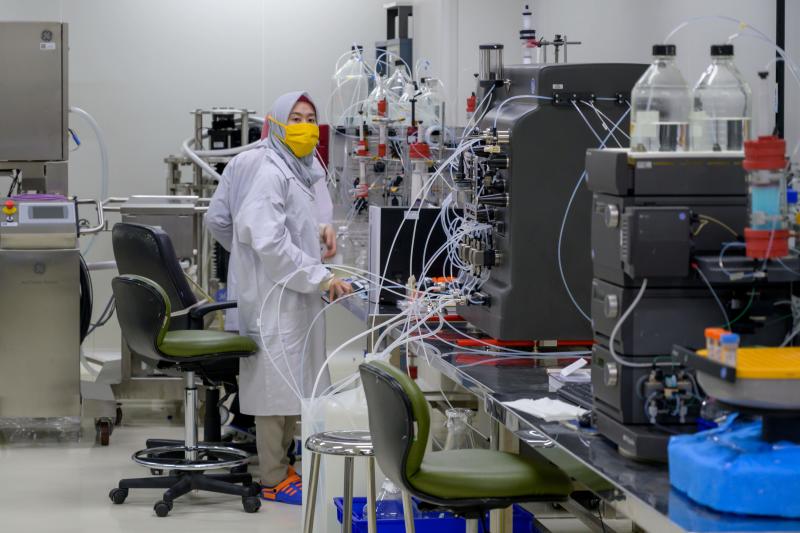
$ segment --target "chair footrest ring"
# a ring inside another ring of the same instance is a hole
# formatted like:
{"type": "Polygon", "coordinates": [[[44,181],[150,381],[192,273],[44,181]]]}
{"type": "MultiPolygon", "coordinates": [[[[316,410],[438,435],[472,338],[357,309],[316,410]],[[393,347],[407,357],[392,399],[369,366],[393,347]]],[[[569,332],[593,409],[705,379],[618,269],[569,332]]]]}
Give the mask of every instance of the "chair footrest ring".
{"type": "Polygon", "coordinates": [[[200,444],[193,448],[182,446],[167,446],[143,449],[133,454],[131,459],[137,464],[154,469],[188,471],[198,471],[233,468],[247,464],[250,456],[247,452],[231,447],[207,445],[200,444]],[[189,458],[189,452],[195,452],[195,458],[189,458]]]}

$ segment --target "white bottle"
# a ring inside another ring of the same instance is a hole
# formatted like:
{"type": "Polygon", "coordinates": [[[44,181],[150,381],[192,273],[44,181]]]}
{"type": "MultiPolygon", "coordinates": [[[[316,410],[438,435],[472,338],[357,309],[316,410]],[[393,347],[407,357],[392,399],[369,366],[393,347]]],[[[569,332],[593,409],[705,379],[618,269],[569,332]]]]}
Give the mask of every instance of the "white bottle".
{"type": "Polygon", "coordinates": [[[691,94],[685,80],[675,62],[676,49],[675,45],[653,45],[653,61],[651,65],[638,81],[632,90],[631,133],[631,150],[654,152],[684,151],[688,149],[688,128],[691,105],[691,94]]]}
{"type": "Polygon", "coordinates": [[[693,151],[741,151],[744,147],[744,142],[750,138],[752,110],[752,94],[749,86],[734,64],[733,45],[729,44],[711,45],[711,63],[703,73],[694,87],[693,96],[693,110],[690,121],[691,125],[690,130],[691,146],[693,151]]]}

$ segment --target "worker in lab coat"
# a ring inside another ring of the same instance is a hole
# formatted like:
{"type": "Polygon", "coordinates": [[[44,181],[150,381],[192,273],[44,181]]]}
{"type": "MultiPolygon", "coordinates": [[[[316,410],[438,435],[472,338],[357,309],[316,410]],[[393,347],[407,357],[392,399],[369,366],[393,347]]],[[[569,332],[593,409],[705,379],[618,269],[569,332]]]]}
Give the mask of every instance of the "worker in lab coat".
{"type": "MultiPolygon", "coordinates": [[[[232,250],[233,228],[232,212],[237,211],[250,186],[259,166],[266,161],[264,153],[268,146],[263,140],[254,148],[238,155],[226,165],[204,218],[206,226],[214,238],[228,252],[232,250]]],[[[319,224],[331,226],[325,229],[326,243],[325,259],[329,259],[336,255],[337,243],[333,225],[333,204],[325,179],[319,179],[314,184],[314,212],[319,224]]],[[[235,257],[230,257],[226,283],[226,300],[237,300],[237,286],[235,276],[235,257]]],[[[235,332],[239,331],[238,309],[234,308],[225,311],[225,330],[235,332]]],[[[325,173],[319,162],[315,160],[313,173],[325,173]]],[[[265,124],[265,138],[268,133],[268,128],[265,124]]]]}
{"type": "Polygon", "coordinates": [[[315,184],[325,176],[312,154],[318,140],[315,106],[305,93],[289,93],[277,99],[270,114],[269,134],[260,147],[237,156],[229,165],[228,199],[232,225],[230,240],[231,263],[239,305],[239,331],[259,342],[259,353],[240,361],[240,402],[242,413],[255,415],[263,498],[300,505],[302,489],[300,478],[288,464],[286,451],[293,438],[301,409],[301,398],[310,396],[314,382],[321,373],[318,391],[330,384],[327,369],[322,366],[326,357],[324,323],[319,319],[311,329],[312,322],[323,306],[319,291],[328,291],[333,298],[351,292],[351,287],[322,264],[321,244],[332,255],[335,239],[330,224],[320,224],[316,215],[315,184]]]}

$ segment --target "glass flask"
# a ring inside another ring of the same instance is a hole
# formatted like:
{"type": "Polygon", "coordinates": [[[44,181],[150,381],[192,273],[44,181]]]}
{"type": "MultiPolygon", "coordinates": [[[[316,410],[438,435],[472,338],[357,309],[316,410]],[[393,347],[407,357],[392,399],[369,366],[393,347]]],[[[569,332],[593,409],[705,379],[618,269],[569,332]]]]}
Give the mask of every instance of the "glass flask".
{"type": "Polygon", "coordinates": [[[688,147],[689,117],[692,101],[689,89],[675,61],[676,49],[675,45],[653,45],[653,63],[637,82],[632,90],[631,133],[631,150],[653,152],[685,151],[688,147]]]}
{"type": "Polygon", "coordinates": [[[707,67],[694,87],[693,96],[693,110],[690,117],[690,136],[692,151],[743,151],[744,142],[750,138],[750,132],[752,112],[752,94],[749,86],[734,63],[733,44],[711,45],[711,64],[707,67]]]}

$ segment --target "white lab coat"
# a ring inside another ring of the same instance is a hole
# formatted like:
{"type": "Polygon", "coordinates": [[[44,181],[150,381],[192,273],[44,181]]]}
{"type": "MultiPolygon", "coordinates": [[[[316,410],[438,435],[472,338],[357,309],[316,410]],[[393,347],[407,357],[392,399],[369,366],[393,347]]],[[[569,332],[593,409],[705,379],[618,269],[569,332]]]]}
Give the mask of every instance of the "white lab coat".
{"type": "MultiPolygon", "coordinates": [[[[240,405],[243,413],[259,416],[280,415],[299,415],[301,411],[300,396],[309,398],[316,378],[326,359],[324,319],[320,318],[309,334],[310,325],[323,306],[319,286],[331,273],[321,262],[320,238],[313,191],[296,179],[277,154],[265,149],[257,151],[266,158],[253,169],[248,189],[233,210],[232,264],[238,292],[240,333],[254,339],[261,347],[257,354],[240,360],[240,405]],[[283,290],[278,285],[264,306],[264,300],[269,291],[292,273],[283,290]],[[308,333],[308,342],[304,353],[303,348],[308,333]]],[[[318,387],[319,392],[330,384],[328,372],[325,368],[318,387]]],[[[237,176],[246,169],[240,167],[233,170],[231,176],[237,176]]],[[[232,193],[236,179],[230,181],[232,193]]]]}
{"type": "MultiPolygon", "coordinates": [[[[248,191],[260,166],[266,162],[266,146],[260,145],[237,156],[230,161],[223,172],[205,216],[205,223],[215,240],[230,252],[232,248],[233,230],[233,213],[237,212],[248,191]]],[[[325,180],[321,179],[314,183],[314,213],[319,224],[333,224],[333,206],[331,197],[325,180]]],[[[235,275],[235,267],[236,257],[231,254],[226,283],[227,300],[237,300],[237,285],[235,275]]],[[[225,310],[225,331],[239,331],[238,309],[225,310]]]]}

